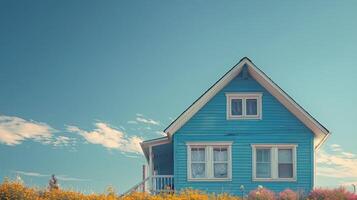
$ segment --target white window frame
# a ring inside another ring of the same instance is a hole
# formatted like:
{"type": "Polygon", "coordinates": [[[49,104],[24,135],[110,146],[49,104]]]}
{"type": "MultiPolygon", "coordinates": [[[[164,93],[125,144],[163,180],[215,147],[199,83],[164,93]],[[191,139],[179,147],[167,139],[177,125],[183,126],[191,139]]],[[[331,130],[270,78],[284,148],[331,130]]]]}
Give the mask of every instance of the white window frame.
{"type": "Polygon", "coordinates": [[[252,144],[252,180],[255,181],[282,181],[293,182],[297,181],[297,150],[296,150],[298,146],[297,144],[252,144]],[[265,149],[270,149],[271,155],[270,154],[271,160],[271,177],[269,178],[260,178],[256,177],[256,150],[260,148],[265,149]],[[278,150],[281,149],[290,149],[292,150],[293,172],[293,177],[291,178],[279,178],[278,159],[278,150]]]}
{"type": "Polygon", "coordinates": [[[190,181],[231,181],[232,179],[232,143],[234,142],[228,141],[230,142],[223,141],[225,142],[188,142],[186,143],[187,147],[187,180],[190,181]],[[206,162],[205,170],[206,176],[205,178],[193,178],[192,176],[191,165],[191,148],[205,148],[206,162]],[[227,148],[227,157],[228,161],[227,172],[227,177],[225,178],[218,178],[214,177],[214,156],[213,149],[216,147],[227,148]]]}
{"type": "Polygon", "coordinates": [[[262,93],[226,93],[226,98],[227,104],[226,108],[227,118],[229,120],[251,119],[261,119],[262,117],[262,93]],[[257,115],[247,115],[246,112],[246,100],[249,99],[256,99],[257,101],[257,115]],[[242,115],[232,115],[232,109],[231,101],[234,99],[241,99],[242,101],[242,115]]]}

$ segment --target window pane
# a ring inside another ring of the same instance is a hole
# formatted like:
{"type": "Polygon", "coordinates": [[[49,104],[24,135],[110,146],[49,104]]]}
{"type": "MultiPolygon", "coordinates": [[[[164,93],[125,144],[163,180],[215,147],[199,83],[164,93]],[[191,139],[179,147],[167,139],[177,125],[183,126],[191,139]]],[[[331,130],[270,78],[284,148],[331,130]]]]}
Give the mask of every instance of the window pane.
{"type": "Polygon", "coordinates": [[[256,177],[259,178],[270,178],[271,176],[271,167],[270,163],[257,163],[256,166],[256,177]]]}
{"type": "Polygon", "coordinates": [[[293,164],[279,164],[279,178],[293,178],[293,164]]]}
{"type": "Polygon", "coordinates": [[[292,163],[292,149],[279,149],[278,152],[278,162],[281,163],[292,163]]]}
{"type": "Polygon", "coordinates": [[[228,157],[228,153],[227,148],[214,148],[214,161],[225,161],[229,160],[227,159],[228,157]]]}
{"type": "Polygon", "coordinates": [[[257,115],[257,99],[246,99],[246,114],[249,115],[257,115]]]}
{"type": "Polygon", "coordinates": [[[279,178],[292,178],[293,176],[293,164],[292,153],[292,149],[279,149],[278,152],[278,170],[279,178]]]}
{"type": "Polygon", "coordinates": [[[232,99],[231,102],[231,110],[232,108],[231,113],[233,115],[242,115],[242,99],[232,99]]]}
{"type": "Polygon", "coordinates": [[[259,178],[271,178],[271,152],[269,148],[265,148],[267,149],[256,149],[256,177],[259,178]]]}
{"type": "Polygon", "coordinates": [[[205,164],[203,163],[192,163],[191,166],[191,170],[192,178],[205,178],[205,164]]]}
{"type": "Polygon", "coordinates": [[[191,148],[191,160],[194,161],[199,161],[204,162],[205,160],[205,148],[191,148]]]}
{"type": "Polygon", "coordinates": [[[228,176],[227,171],[228,173],[228,164],[226,163],[216,163],[218,164],[214,164],[214,177],[217,178],[227,178],[228,176]]]}
{"type": "Polygon", "coordinates": [[[256,162],[270,162],[270,149],[256,149],[256,162]]]}

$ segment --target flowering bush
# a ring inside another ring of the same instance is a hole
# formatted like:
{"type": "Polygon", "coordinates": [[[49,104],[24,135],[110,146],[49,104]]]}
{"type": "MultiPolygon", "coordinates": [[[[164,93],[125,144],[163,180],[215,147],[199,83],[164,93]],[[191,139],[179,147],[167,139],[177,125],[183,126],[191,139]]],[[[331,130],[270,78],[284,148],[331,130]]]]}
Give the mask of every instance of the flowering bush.
{"type": "Polygon", "coordinates": [[[353,194],[354,193],[348,192],[345,188],[329,189],[324,189],[320,188],[312,191],[309,195],[308,199],[311,200],[357,200],[357,195],[353,194]]]}
{"type": "Polygon", "coordinates": [[[289,189],[287,189],[279,193],[279,198],[277,199],[282,200],[297,200],[299,199],[299,195],[295,192],[289,189]]]}
{"type": "MultiPolygon", "coordinates": [[[[23,183],[15,181],[8,181],[6,180],[0,184],[0,200],[242,200],[238,197],[223,193],[218,195],[210,194],[210,195],[200,191],[190,189],[184,190],[178,193],[164,193],[155,195],[151,195],[147,193],[138,192],[134,192],[128,195],[120,196],[116,194],[113,188],[109,188],[107,192],[103,194],[90,194],[88,195],[73,191],[56,189],[57,190],[41,190],[24,186],[23,183]]],[[[357,200],[357,195],[355,195],[343,188],[339,188],[337,189],[316,189],[311,192],[307,198],[301,198],[299,199],[312,200],[357,200]]],[[[289,189],[287,189],[279,193],[277,198],[273,192],[260,186],[259,188],[249,193],[248,200],[298,200],[299,196],[297,193],[289,189]]]]}
{"type": "Polygon", "coordinates": [[[5,180],[0,186],[0,199],[3,200],[21,199],[22,200],[36,200],[37,193],[36,192],[34,189],[24,187],[21,183],[17,182],[12,182],[5,180]]]}
{"type": "Polygon", "coordinates": [[[255,190],[251,191],[248,196],[248,200],[274,200],[276,199],[275,196],[274,192],[271,191],[262,187],[260,187],[255,190]]]}

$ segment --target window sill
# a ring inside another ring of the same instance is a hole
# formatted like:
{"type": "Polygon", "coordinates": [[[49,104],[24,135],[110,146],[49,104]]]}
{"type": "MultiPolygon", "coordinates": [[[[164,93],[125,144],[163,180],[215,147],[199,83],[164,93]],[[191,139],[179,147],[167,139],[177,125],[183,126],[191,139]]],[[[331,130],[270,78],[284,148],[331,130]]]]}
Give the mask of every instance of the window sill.
{"type": "Polygon", "coordinates": [[[188,181],[191,182],[225,182],[232,181],[232,179],[230,178],[189,178],[188,181]]]}
{"type": "Polygon", "coordinates": [[[229,116],[228,118],[227,116],[227,120],[261,120],[262,119],[261,116],[254,116],[250,117],[246,116],[242,117],[233,117],[229,116]]]}
{"type": "Polygon", "coordinates": [[[278,179],[270,178],[253,178],[253,181],[258,182],[295,182],[297,181],[296,178],[276,178],[278,179]]]}

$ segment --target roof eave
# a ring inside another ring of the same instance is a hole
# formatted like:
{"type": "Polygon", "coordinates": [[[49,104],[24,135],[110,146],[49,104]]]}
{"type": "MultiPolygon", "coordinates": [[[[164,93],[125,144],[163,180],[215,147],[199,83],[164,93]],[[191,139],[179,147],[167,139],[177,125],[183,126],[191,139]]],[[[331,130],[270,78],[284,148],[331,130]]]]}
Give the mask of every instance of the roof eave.
{"type": "Polygon", "coordinates": [[[319,148],[326,140],[330,133],[327,129],[314,118],[305,110],[294,100],[281,88],[252,62],[249,58],[245,57],[239,61],[240,62],[233,67],[214,84],[182,113],[163,131],[168,135],[168,138],[171,138],[176,131],[180,128],[198,111],[216,94],[223,88],[237,75],[241,72],[242,67],[246,64],[249,71],[256,80],[275,97],[306,126],[315,134],[315,138],[319,138],[319,134],[323,134],[322,139],[319,140],[315,146],[315,149],[319,148]]]}
{"type": "Polygon", "coordinates": [[[149,154],[148,149],[153,146],[156,146],[169,143],[170,141],[169,137],[166,136],[164,137],[154,139],[141,142],[140,145],[143,152],[147,161],[149,160],[148,158],[149,154]]]}

